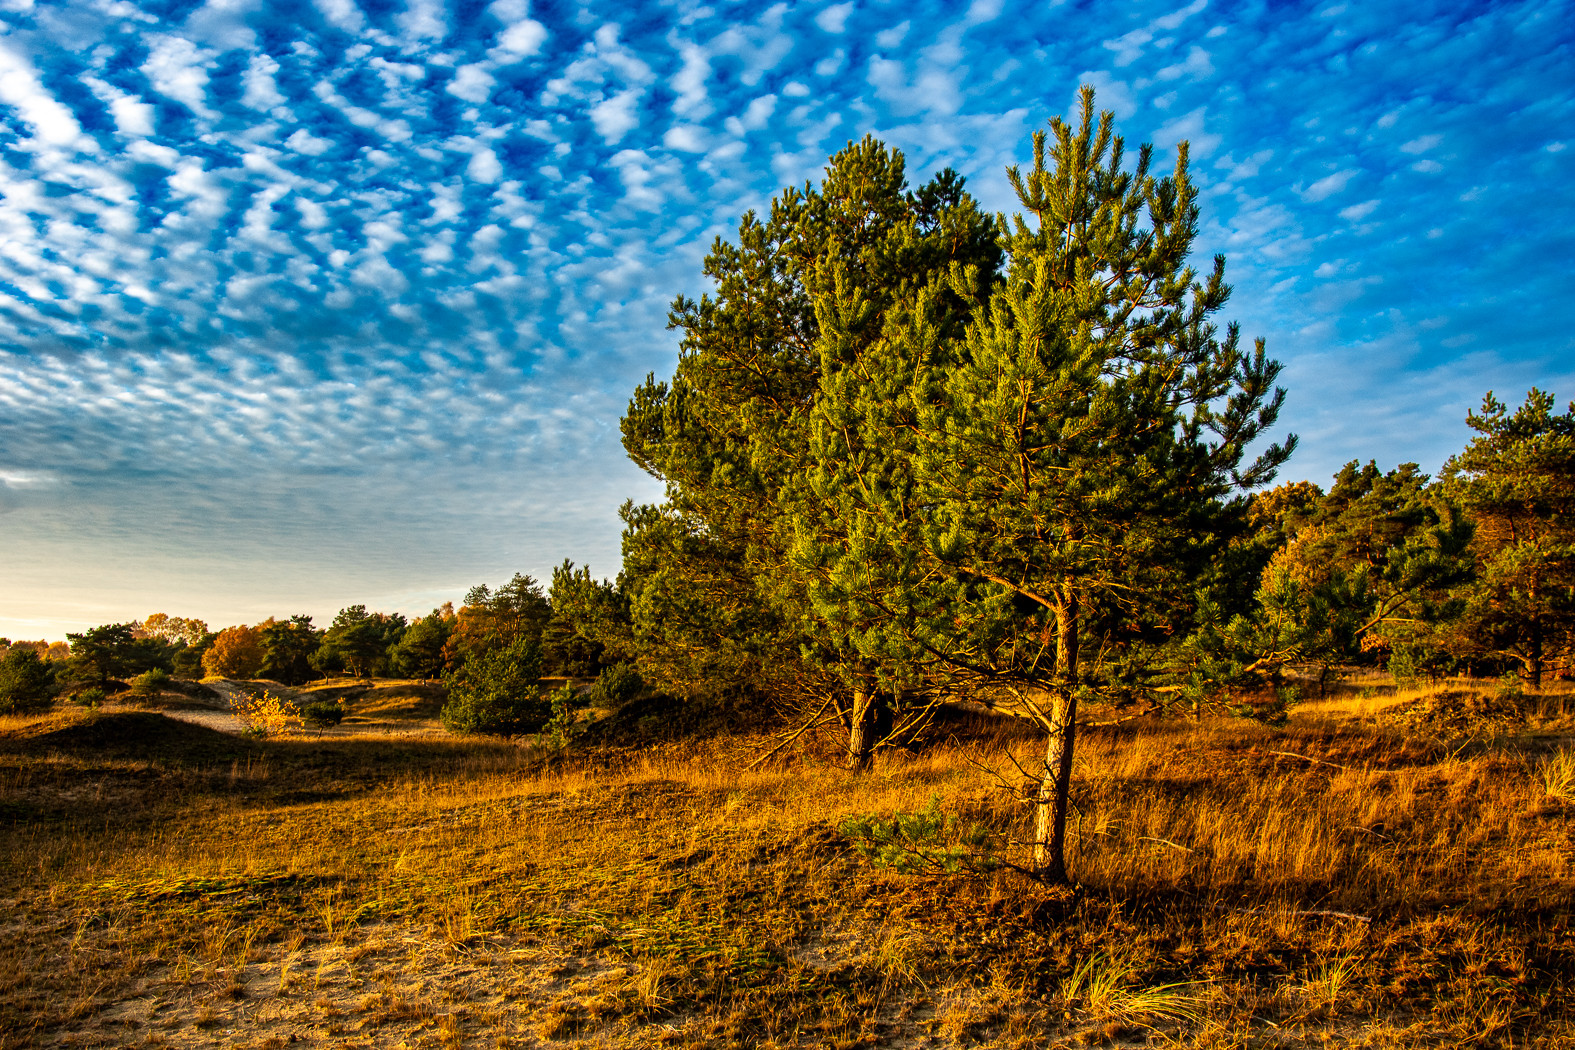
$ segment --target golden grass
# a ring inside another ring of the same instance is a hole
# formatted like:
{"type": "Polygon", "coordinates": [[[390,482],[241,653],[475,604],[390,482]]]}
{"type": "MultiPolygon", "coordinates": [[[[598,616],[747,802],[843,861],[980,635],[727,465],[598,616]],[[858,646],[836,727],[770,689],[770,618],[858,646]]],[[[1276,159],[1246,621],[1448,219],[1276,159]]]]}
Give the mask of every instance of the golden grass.
{"type": "MultiPolygon", "coordinates": [[[[1285,730],[1239,722],[1159,723],[1088,733],[1076,769],[1072,892],[1041,887],[1009,871],[944,878],[879,871],[858,858],[834,829],[850,815],[919,811],[936,795],[947,812],[1021,838],[1030,819],[983,769],[1011,770],[1007,749],[1027,765],[1039,746],[1020,726],[956,725],[943,745],[885,756],[872,776],[852,776],[812,749],[749,771],[757,742],[747,737],[593,750],[548,764],[529,749],[493,742],[378,734],[256,742],[107,711],[0,720],[0,1045],[355,1045],[842,1046],[1325,1046],[1567,1045],[1575,1035],[1568,991],[1574,850],[1567,824],[1569,750],[1549,749],[1562,727],[1534,724],[1520,738],[1450,746],[1373,727],[1376,697],[1346,697],[1299,707],[1285,730]],[[115,726],[144,737],[116,743],[115,726]]],[[[352,718],[387,700],[386,688],[352,702],[352,718]]]]}

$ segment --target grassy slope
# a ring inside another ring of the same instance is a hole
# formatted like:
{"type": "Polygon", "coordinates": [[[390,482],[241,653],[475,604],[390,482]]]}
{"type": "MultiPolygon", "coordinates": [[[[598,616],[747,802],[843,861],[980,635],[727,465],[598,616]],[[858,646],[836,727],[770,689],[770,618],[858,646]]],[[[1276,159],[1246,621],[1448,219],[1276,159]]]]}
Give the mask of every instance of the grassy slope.
{"type": "MultiPolygon", "coordinates": [[[[745,771],[754,741],[744,738],[609,748],[553,763],[506,744],[388,735],[252,742],[141,712],[65,712],[0,724],[0,1045],[347,1046],[765,1046],[1326,1045],[1575,1045],[1569,982],[1575,971],[1575,860],[1566,802],[1549,796],[1535,773],[1552,731],[1456,750],[1375,731],[1348,702],[1307,708],[1283,731],[1236,723],[1158,725],[1090,733],[1079,765],[1075,894],[1041,887],[1009,871],[964,876],[904,875],[870,868],[834,829],[849,814],[918,809],[937,794],[948,811],[1014,835],[1028,818],[981,768],[1010,769],[1003,747],[1028,761],[1036,745],[1010,728],[967,727],[923,754],[891,756],[877,775],[856,780],[810,752],[773,768],[745,771]]],[[[431,715],[387,689],[350,699],[352,716],[373,724],[431,715]]]]}

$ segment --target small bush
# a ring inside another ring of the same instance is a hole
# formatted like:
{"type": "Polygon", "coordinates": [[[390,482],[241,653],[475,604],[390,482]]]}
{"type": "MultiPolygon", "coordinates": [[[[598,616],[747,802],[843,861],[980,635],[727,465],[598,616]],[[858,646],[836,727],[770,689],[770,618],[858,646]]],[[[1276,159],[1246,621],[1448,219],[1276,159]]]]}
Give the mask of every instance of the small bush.
{"type": "Polygon", "coordinates": [[[889,820],[872,814],[850,817],[839,826],[840,833],[850,840],[855,851],[879,867],[907,873],[926,872],[992,871],[1002,866],[995,853],[998,836],[988,829],[976,824],[960,825],[954,818],[941,814],[938,796],[932,796],[926,809],[912,813],[894,812],[889,820]]]}
{"type": "Polygon", "coordinates": [[[255,737],[288,736],[300,729],[302,722],[302,714],[294,702],[265,691],[259,694],[237,694],[232,700],[232,710],[244,725],[244,732],[255,737]]]}
{"type": "Polygon", "coordinates": [[[315,728],[326,728],[340,724],[347,713],[344,707],[338,702],[323,701],[309,704],[301,708],[300,714],[306,724],[315,728]]]}
{"type": "Polygon", "coordinates": [[[0,713],[9,714],[37,710],[48,707],[54,695],[55,679],[54,666],[40,658],[36,650],[17,647],[9,650],[0,661],[0,713]]]}
{"type": "Polygon", "coordinates": [[[79,704],[96,710],[107,698],[104,688],[94,686],[77,691],[72,697],[73,701],[79,704]]]}
{"type": "Polygon", "coordinates": [[[644,687],[644,682],[634,666],[628,663],[618,663],[604,669],[599,676],[595,688],[600,699],[609,707],[618,708],[635,697],[644,687]]]}
{"type": "Polygon", "coordinates": [[[162,669],[154,668],[133,679],[130,685],[131,692],[140,696],[158,695],[169,687],[170,675],[162,669]]]}
{"type": "Polygon", "coordinates": [[[579,714],[584,702],[571,685],[565,685],[551,692],[549,697],[551,716],[537,735],[537,745],[552,752],[560,752],[568,748],[584,731],[584,726],[579,720],[579,714]]]}
{"type": "Polygon", "coordinates": [[[541,658],[539,646],[530,639],[520,639],[512,643],[487,650],[473,656],[457,671],[445,676],[449,697],[442,710],[443,725],[451,732],[485,734],[509,737],[539,731],[553,716],[551,701],[542,696],[539,685],[541,658]]]}

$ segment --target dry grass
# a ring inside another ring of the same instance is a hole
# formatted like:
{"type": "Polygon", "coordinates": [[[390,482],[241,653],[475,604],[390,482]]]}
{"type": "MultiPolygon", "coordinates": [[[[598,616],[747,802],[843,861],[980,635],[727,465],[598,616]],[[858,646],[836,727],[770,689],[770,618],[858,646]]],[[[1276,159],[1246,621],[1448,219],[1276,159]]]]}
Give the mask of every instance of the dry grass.
{"type": "MultiPolygon", "coordinates": [[[[935,795],[948,813],[1021,837],[1029,820],[980,768],[1010,769],[1007,748],[1027,763],[1039,745],[1016,725],[953,724],[942,744],[885,758],[875,775],[855,779],[811,750],[749,772],[749,737],[601,749],[552,764],[511,745],[365,731],[398,719],[399,693],[385,686],[349,698],[361,735],[268,741],[238,739],[149,714],[64,712],[0,723],[0,1045],[289,1046],[1077,1046],[1560,1046],[1575,1042],[1570,996],[1575,848],[1567,826],[1570,753],[1556,707],[1544,706],[1520,735],[1456,743],[1404,737],[1378,724],[1385,708],[1417,697],[1348,696],[1305,705],[1281,731],[1241,722],[1151,724],[1089,733],[1077,767],[1073,893],[1039,886],[1009,871],[946,878],[872,870],[834,830],[849,815],[919,810],[935,795]]],[[[422,717],[419,693],[406,688],[411,719],[422,717]]]]}

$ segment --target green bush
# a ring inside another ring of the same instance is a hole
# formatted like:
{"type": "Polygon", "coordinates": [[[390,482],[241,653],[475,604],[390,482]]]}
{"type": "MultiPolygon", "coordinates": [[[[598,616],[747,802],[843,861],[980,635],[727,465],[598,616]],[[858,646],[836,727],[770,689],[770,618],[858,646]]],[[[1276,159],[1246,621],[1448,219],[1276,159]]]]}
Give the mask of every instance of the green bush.
{"type": "Polygon", "coordinates": [[[155,668],[135,677],[130,684],[131,691],[135,694],[144,696],[155,695],[163,691],[169,687],[170,677],[167,672],[159,668],[155,668]]]}
{"type": "Polygon", "coordinates": [[[487,734],[509,737],[539,731],[553,716],[551,700],[542,696],[539,684],[541,656],[539,645],[532,639],[521,638],[509,644],[487,649],[470,657],[460,669],[445,676],[449,696],[442,710],[443,725],[451,732],[487,734]]]}
{"type": "Polygon", "coordinates": [[[50,704],[55,692],[55,670],[52,664],[41,659],[35,650],[18,647],[10,649],[0,661],[0,713],[9,714],[42,709],[50,704]]]}
{"type": "Polygon", "coordinates": [[[628,663],[618,663],[604,669],[599,676],[596,685],[596,691],[608,707],[618,707],[635,697],[644,687],[644,682],[634,666],[628,663]]]}
{"type": "Polygon", "coordinates": [[[938,796],[932,796],[926,809],[912,813],[894,812],[889,820],[873,814],[850,817],[841,823],[838,831],[850,840],[854,850],[878,867],[904,872],[955,873],[962,871],[992,871],[1002,866],[997,854],[1000,837],[987,828],[974,824],[963,825],[941,813],[938,796]]]}
{"type": "Polygon", "coordinates": [[[75,703],[91,708],[96,709],[107,699],[104,689],[97,686],[92,686],[78,691],[72,697],[75,703]]]}
{"type": "Polygon", "coordinates": [[[555,752],[560,752],[568,748],[583,732],[585,727],[579,720],[579,714],[584,702],[572,685],[563,685],[548,695],[551,716],[537,735],[537,746],[555,752]]]}
{"type": "Polygon", "coordinates": [[[301,708],[301,717],[306,724],[316,728],[326,728],[340,724],[347,713],[344,707],[337,701],[323,701],[309,704],[301,708]]]}

